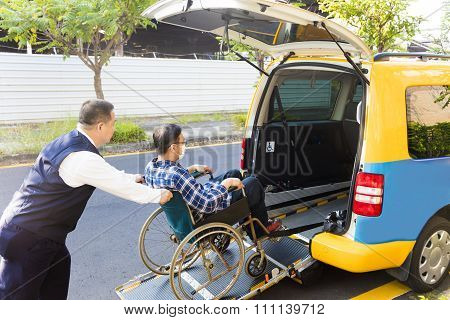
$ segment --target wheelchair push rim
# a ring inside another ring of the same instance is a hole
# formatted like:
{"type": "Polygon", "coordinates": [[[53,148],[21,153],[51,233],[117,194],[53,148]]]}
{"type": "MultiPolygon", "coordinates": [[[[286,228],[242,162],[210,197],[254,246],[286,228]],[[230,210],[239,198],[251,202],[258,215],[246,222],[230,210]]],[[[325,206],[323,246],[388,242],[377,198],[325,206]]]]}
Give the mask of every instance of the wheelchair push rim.
{"type": "MultiPolygon", "coordinates": [[[[180,242],[168,224],[164,212],[162,208],[158,208],[148,217],[141,230],[139,238],[139,252],[142,261],[147,268],[156,274],[163,275],[170,275],[170,268],[173,255],[177,249],[180,242]],[[157,250],[155,244],[159,244],[160,248],[157,250]]],[[[193,264],[199,256],[199,252],[198,254],[189,256],[186,263],[183,267],[186,268],[193,264]]]]}

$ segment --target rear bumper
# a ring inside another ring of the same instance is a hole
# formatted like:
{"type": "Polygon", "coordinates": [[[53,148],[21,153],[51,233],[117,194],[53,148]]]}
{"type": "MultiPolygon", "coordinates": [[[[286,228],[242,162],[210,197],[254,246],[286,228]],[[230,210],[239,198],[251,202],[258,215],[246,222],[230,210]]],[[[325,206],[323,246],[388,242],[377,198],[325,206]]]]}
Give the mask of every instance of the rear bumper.
{"type": "Polygon", "coordinates": [[[393,268],[400,267],[414,247],[415,241],[397,241],[375,244],[368,244],[357,242],[348,238],[324,232],[313,237],[310,244],[311,255],[315,259],[344,270],[357,273],[393,268]]]}

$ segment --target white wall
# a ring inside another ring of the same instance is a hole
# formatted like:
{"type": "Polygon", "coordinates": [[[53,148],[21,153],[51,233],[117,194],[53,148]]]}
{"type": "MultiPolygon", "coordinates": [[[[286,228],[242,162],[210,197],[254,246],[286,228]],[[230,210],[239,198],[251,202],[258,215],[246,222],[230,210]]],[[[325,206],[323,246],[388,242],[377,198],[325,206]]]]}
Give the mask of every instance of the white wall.
{"type": "MultiPolygon", "coordinates": [[[[115,104],[117,115],[142,115],[147,116],[177,113],[228,111],[247,110],[259,73],[245,62],[229,61],[194,60],[113,57],[109,65],[104,68],[102,76],[105,99],[115,104]]],[[[14,54],[0,53],[0,122],[12,122],[55,119],[71,116],[77,116],[81,103],[87,99],[95,96],[93,85],[93,72],[89,69],[76,57],[71,57],[65,60],[60,56],[14,54]]]]}

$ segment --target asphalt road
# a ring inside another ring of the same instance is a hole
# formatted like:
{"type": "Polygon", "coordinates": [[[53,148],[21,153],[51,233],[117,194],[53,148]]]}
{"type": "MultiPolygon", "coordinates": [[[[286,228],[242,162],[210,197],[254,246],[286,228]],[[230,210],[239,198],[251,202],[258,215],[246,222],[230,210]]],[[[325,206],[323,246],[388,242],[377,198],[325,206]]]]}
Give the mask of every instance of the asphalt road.
{"type": "MultiPolygon", "coordinates": [[[[69,235],[67,245],[72,255],[72,268],[69,299],[118,299],[113,288],[126,282],[134,276],[148,271],[140,260],[137,247],[137,242],[140,229],[146,218],[158,206],[154,205],[142,206],[110,195],[100,190],[96,190],[79,222],[76,230],[69,235]]],[[[313,286],[307,287],[287,279],[260,295],[257,299],[348,299],[393,281],[384,271],[361,274],[353,274],[327,266],[321,279],[313,286]]],[[[219,173],[239,166],[240,152],[240,144],[229,144],[188,149],[182,163],[187,165],[195,163],[206,164],[214,168],[219,173]]],[[[4,210],[14,193],[20,186],[29,167],[15,167],[13,168],[0,168],[0,213],[4,210]]],[[[147,163],[153,158],[154,154],[143,154],[108,157],[107,161],[114,166],[129,173],[142,173],[147,163]]],[[[444,289],[450,286],[449,280],[442,285],[444,289]]],[[[408,293],[400,298],[408,298],[408,293]]]]}

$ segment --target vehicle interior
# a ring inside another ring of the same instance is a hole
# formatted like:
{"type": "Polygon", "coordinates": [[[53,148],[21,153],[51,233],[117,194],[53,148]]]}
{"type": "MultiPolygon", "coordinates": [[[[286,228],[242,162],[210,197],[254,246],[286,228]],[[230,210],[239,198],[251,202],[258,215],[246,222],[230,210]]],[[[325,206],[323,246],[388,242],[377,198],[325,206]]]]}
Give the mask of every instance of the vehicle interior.
{"type": "MultiPolygon", "coordinates": [[[[338,192],[349,192],[358,145],[359,133],[358,110],[363,94],[363,86],[357,76],[351,72],[320,67],[287,67],[276,72],[267,88],[267,93],[261,105],[254,132],[256,144],[248,147],[246,158],[249,172],[256,175],[266,188],[266,206],[270,209],[306,201],[326,195],[332,195],[338,192]]],[[[302,214],[304,221],[295,221],[294,225],[313,223],[322,220],[330,211],[347,209],[347,199],[334,199],[334,206],[331,202],[323,208],[324,212],[318,215],[315,208],[312,221],[302,214]]]]}

